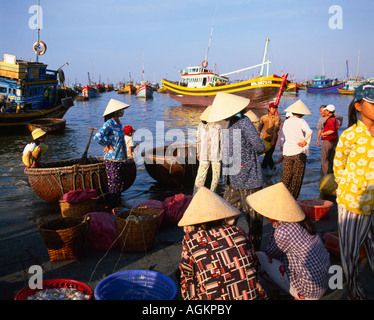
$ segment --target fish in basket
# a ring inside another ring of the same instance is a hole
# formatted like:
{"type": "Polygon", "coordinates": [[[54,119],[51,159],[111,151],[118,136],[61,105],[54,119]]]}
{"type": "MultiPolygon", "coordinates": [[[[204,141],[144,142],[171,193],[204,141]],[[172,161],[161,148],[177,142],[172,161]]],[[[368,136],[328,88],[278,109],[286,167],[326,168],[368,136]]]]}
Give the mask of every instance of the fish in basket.
{"type": "Polygon", "coordinates": [[[140,207],[142,208],[128,209],[113,209],[118,236],[118,241],[121,251],[142,252],[146,252],[153,246],[158,229],[158,225],[161,212],[157,209],[149,207],[140,207]]]}
{"type": "MultiPolygon", "coordinates": [[[[80,159],[75,159],[44,163],[45,167],[41,168],[30,168],[25,171],[28,176],[30,185],[36,195],[46,201],[53,203],[57,203],[64,194],[72,190],[85,189],[96,189],[99,198],[104,198],[108,191],[108,187],[107,183],[108,179],[105,164],[103,158],[90,157],[84,165],[79,165],[80,159]]],[[[133,159],[128,159],[125,164],[125,175],[126,179],[123,186],[122,191],[124,191],[131,187],[135,180],[136,176],[136,165],[133,159]]]]}

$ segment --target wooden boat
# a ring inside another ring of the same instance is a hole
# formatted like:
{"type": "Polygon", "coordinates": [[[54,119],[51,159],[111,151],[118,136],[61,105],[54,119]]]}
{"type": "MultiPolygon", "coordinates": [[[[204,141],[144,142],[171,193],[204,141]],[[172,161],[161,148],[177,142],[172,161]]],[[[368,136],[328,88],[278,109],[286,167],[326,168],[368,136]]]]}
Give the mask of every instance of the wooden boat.
{"type": "Polygon", "coordinates": [[[352,95],[354,94],[354,90],[350,90],[342,88],[341,90],[339,87],[338,92],[341,94],[348,95],[352,95]]]}
{"type": "Polygon", "coordinates": [[[56,71],[47,69],[47,65],[39,62],[35,62],[19,60],[14,55],[4,54],[4,58],[0,65],[0,131],[6,130],[8,132],[18,130],[25,130],[28,122],[44,118],[62,118],[71,106],[74,105],[74,99],[77,94],[74,90],[68,89],[57,89],[58,85],[57,75],[61,78],[62,72],[61,68],[56,71]]]}
{"type": "Polygon", "coordinates": [[[274,102],[282,91],[282,87],[283,78],[276,75],[269,75],[269,70],[270,60],[265,61],[269,39],[266,42],[265,51],[262,63],[257,65],[227,73],[220,75],[207,68],[208,64],[206,60],[202,61],[201,66],[188,67],[181,75],[182,80],[179,83],[168,81],[164,79],[161,80],[164,86],[167,90],[170,97],[183,105],[204,107],[211,105],[217,93],[222,92],[230,93],[245,97],[250,99],[249,108],[268,109],[269,102],[274,102]],[[233,74],[241,73],[240,72],[261,67],[260,76],[249,80],[233,83],[229,83],[228,75],[233,74]],[[263,77],[265,65],[267,68],[267,75],[263,77]]]}
{"type": "Polygon", "coordinates": [[[163,185],[176,186],[193,186],[199,165],[196,155],[196,145],[178,146],[164,146],[146,150],[141,153],[144,158],[144,162],[146,170],[151,177],[163,185]]]}
{"type": "Polygon", "coordinates": [[[153,90],[151,86],[147,84],[143,84],[139,86],[136,91],[136,96],[141,98],[145,98],[148,99],[153,97],[153,90]]]}
{"type": "Polygon", "coordinates": [[[42,118],[44,119],[39,119],[31,121],[27,124],[27,126],[30,132],[31,132],[37,128],[39,128],[43,130],[48,133],[52,133],[59,132],[64,130],[66,126],[66,120],[57,118],[42,118]]]}
{"type": "Polygon", "coordinates": [[[100,96],[100,92],[99,91],[96,87],[88,85],[82,87],[82,95],[85,97],[91,98],[95,98],[100,96]]]}
{"type": "Polygon", "coordinates": [[[315,76],[313,80],[313,84],[308,86],[309,85],[306,86],[307,92],[316,93],[338,93],[338,89],[340,89],[346,84],[342,83],[338,83],[336,79],[328,79],[327,80],[325,76],[315,76]]]}
{"type": "MultiPolygon", "coordinates": [[[[105,165],[103,158],[91,158],[87,160],[87,165],[79,165],[80,159],[74,159],[45,163],[46,167],[40,168],[29,168],[26,172],[31,187],[37,196],[46,201],[54,203],[59,201],[62,196],[69,191],[85,188],[94,189],[98,191],[98,196],[105,199],[108,192],[107,179],[107,175],[105,165]]],[[[134,183],[136,176],[136,166],[133,159],[130,159],[126,162],[125,171],[126,180],[122,190],[123,191],[127,190],[134,183]]]]}
{"type": "Polygon", "coordinates": [[[299,88],[297,83],[289,82],[288,82],[283,92],[283,95],[297,95],[298,93],[299,88]]]}

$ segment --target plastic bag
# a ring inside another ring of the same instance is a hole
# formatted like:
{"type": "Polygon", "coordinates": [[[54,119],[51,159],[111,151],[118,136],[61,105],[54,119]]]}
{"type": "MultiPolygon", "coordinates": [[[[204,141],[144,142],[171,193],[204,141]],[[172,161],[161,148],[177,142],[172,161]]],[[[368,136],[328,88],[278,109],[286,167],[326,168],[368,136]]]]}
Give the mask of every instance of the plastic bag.
{"type": "Polygon", "coordinates": [[[96,198],[97,196],[97,191],[94,189],[79,189],[75,190],[72,190],[67,193],[64,194],[61,199],[64,200],[69,203],[76,203],[87,200],[88,199],[96,198]]]}
{"type": "Polygon", "coordinates": [[[184,213],[192,199],[192,196],[181,194],[174,195],[176,196],[166,198],[163,202],[163,206],[165,214],[165,217],[168,222],[173,224],[177,224],[182,217],[184,213]]]}
{"type": "Polygon", "coordinates": [[[117,238],[117,231],[116,227],[115,222],[112,215],[106,212],[92,212],[85,215],[90,217],[87,232],[87,237],[88,245],[92,248],[98,250],[107,250],[112,247],[113,248],[117,246],[118,244],[116,240],[117,238]]]}

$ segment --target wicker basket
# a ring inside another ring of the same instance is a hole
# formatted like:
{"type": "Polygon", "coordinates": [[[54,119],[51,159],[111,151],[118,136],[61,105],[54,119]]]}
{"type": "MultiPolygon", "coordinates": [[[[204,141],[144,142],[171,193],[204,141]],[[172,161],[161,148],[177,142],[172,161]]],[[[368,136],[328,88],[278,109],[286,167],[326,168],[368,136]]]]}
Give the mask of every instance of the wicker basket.
{"type": "Polygon", "coordinates": [[[118,236],[118,241],[122,251],[145,252],[149,250],[153,245],[156,236],[160,214],[160,210],[153,208],[148,208],[144,207],[130,210],[122,210],[114,211],[116,215],[115,219],[118,236]]]}
{"type": "Polygon", "coordinates": [[[47,222],[43,220],[39,221],[39,225],[38,228],[42,238],[45,243],[51,261],[54,262],[58,261],[75,260],[79,259],[84,253],[86,245],[86,236],[87,226],[89,218],[84,220],[70,217],[68,218],[60,218],[47,222]]]}
{"type": "Polygon", "coordinates": [[[85,214],[96,211],[96,202],[98,198],[97,196],[97,198],[93,198],[89,199],[76,203],[70,203],[64,200],[59,200],[59,203],[61,211],[62,217],[67,218],[65,217],[70,217],[77,218],[81,219],[85,214]]]}

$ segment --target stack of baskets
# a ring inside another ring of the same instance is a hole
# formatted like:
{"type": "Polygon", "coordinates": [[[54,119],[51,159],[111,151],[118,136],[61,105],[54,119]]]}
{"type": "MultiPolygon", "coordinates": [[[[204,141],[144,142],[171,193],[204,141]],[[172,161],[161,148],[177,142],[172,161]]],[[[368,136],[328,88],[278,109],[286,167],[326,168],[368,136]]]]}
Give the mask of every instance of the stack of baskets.
{"type": "Polygon", "coordinates": [[[96,202],[98,198],[92,198],[80,202],[74,203],[70,203],[65,200],[59,200],[59,203],[61,211],[62,217],[69,217],[82,218],[85,214],[96,211],[96,202]]]}
{"type": "Polygon", "coordinates": [[[153,246],[158,228],[158,224],[161,212],[157,208],[144,207],[127,210],[114,210],[119,245],[122,251],[142,252],[146,252],[153,246]]]}

